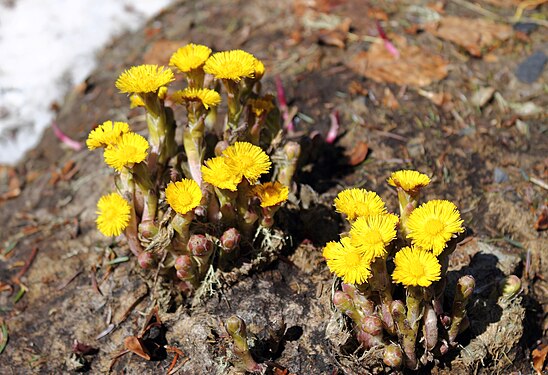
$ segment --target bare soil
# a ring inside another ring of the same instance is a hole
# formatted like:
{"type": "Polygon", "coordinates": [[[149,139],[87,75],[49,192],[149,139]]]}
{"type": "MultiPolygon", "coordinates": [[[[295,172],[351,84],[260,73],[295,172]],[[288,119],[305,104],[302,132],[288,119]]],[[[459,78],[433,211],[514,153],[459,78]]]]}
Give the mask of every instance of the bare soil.
{"type": "MultiPolygon", "coordinates": [[[[235,373],[222,321],[234,313],[246,320],[250,332],[256,337],[253,355],[279,374],[388,373],[376,356],[355,352],[329,303],[333,280],[321,258],[321,247],[343,230],[343,221],[331,208],[333,198],[342,188],[358,186],[379,192],[389,207],[397,208],[396,196],[384,182],[393,170],[412,167],[432,176],[433,183],[425,192],[425,199],[442,198],[456,202],[471,233],[450,260],[452,276],[471,272],[479,282],[470,314],[471,329],[461,337],[464,348],[455,349],[445,360],[426,369],[425,373],[533,373],[531,352],[547,337],[548,324],[547,241],[547,232],[535,229],[548,203],[545,184],[548,179],[548,143],[546,118],[548,69],[532,84],[519,83],[513,72],[525,57],[548,46],[548,34],[544,25],[528,34],[513,31],[508,39],[481,48],[481,56],[472,56],[468,49],[413,27],[420,1],[362,1],[356,0],[272,1],[179,1],[136,32],[118,38],[99,55],[99,67],[60,104],[56,122],[68,136],[83,142],[92,127],[106,120],[127,120],[138,129],[146,128],[139,110],[128,110],[129,99],[115,90],[114,81],[124,68],[144,62],[165,64],[176,47],[192,42],[209,45],[214,50],[243,48],[266,62],[265,91],[275,92],[274,77],[281,77],[290,106],[297,109],[295,137],[303,147],[294,200],[281,214],[286,245],[271,263],[259,266],[229,282],[221,281],[195,307],[151,282],[151,277],[137,268],[134,259],[110,266],[107,261],[130,253],[123,239],[107,240],[95,230],[95,206],[99,197],[110,189],[112,178],[99,153],[69,150],[47,129],[40,144],[13,169],[3,167],[1,188],[15,196],[0,202],[0,319],[9,329],[9,342],[0,357],[1,374],[44,373],[72,373],[82,366],[72,347],[75,340],[97,349],[83,356],[88,373],[166,373],[175,354],[169,351],[150,362],[130,353],[113,360],[123,349],[124,338],[141,332],[151,308],[158,302],[167,344],[184,352],[177,362],[181,374],[235,373]],[[347,64],[359,53],[370,49],[372,40],[362,36],[377,36],[376,18],[392,39],[395,35],[448,62],[448,77],[420,88],[366,78],[347,64]],[[498,280],[512,272],[523,278],[523,295],[506,305],[495,304],[489,297],[498,280]],[[335,109],[342,125],[335,143],[324,142],[335,109]],[[283,319],[287,328],[273,350],[266,333],[283,319]],[[484,87],[494,92],[484,103],[473,97],[484,87]],[[523,109],[523,103],[534,103],[542,112],[523,109]],[[444,98],[436,104],[427,97],[435,94],[444,98]],[[27,292],[14,302],[22,286],[27,292]]],[[[432,3],[443,15],[478,18],[494,14],[508,20],[515,10],[480,1],[480,10],[457,1],[432,3]]],[[[548,16],[547,5],[525,13],[548,16]]]]}

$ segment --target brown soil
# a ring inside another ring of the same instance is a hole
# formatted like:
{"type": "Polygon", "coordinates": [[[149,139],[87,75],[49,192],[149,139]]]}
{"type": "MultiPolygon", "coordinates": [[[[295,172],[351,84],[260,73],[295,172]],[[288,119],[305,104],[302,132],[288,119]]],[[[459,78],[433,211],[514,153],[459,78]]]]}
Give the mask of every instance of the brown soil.
{"type": "MultiPolygon", "coordinates": [[[[548,140],[545,114],[520,113],[516,106],[500,104],[532,102],[542,110],[548,103],[545,88],[548,68],[534,84],[519,83],[512,72],[525,56],[548,45],[548,34],[542,26],[528,35],[515,33],[508,39],[482,50],[484,58],[470,56],[465,49],[426,33],[412,33],[408,6],[421,2],[364,2],[357,0],[277,1],[183,1],[169,8],[141,30],[115,40],[99,57],[99,67],[83,84],[75,88],[60,107],[56,122],[73,139],[84,140],[94,125],[110,119],[129,121],[134,127],[145,128],[139,110],[128,111],[128,99],[115,90],[113,82],[125,67],[144,62],[165,62],[176,47],[191,41],[208,45],[217,51],[241,47],[266,62],[265,90],[275,92],[274,76],[282,78],[289,102],[302,114],[294,119],[304,152],[298,177],[298,200],[283,212],[287,244],[278,259],[229,284],[221,283],[193,309],[179,299],[168,298],[136,267],[135,260],[107,267],[108,259],[128,254],[126,243],[107,240],[95,230],[95,204],[101,194],[111,189],[112,177],[98,153],[67,150],[48,129],[39,145],[15,167],[12,183],[19,182],[23,191],[15,198],[0,203],[1,230],[0,282],[13,286],[14,293],[0,292],[0,317],[9,327],[9,342],[0,357],[1,374],[42,373],[72,373],[76,367],[72,346],[75,339],[98,350],[85,356],[90,373],[107,373],[113,357],[122,350],[124,337],[139,334],[155,301],[160,301],[160,317],[166,327],[166,343],[185,352],[179,374],[234,373],[222,321],[232,314],[241,315],[256,338],[255,356],[262,361],[273,361],[293,374],[369,373],[387,371],[374,355],[359,360],[343,348],[349,336],[339,326],[329,303],[332,279],[320,256],[323,243],[336,239],[344,223],[331,209],[332,198],[344,187],[360,186],[377,192],[395,209],[396,197],[384,182],[392,171],[410,166],[434,177],[425,197],[452,199],[460,209],[473,238],[457,249],[452,260],[452,273],[471,273],[479,280],[475,301],[485,303],[490,314],[470,309],[472,328],[461,340],[466,349],[456,349],[447,360],[425,370],[434,373],[489,373],[532,372],[531,353],[548,331],[548,285],[545,280],[547,233],[534,227],[548,198],[545,189],[534,181],[548,180],[548,140]],[[374,17],[385,18],[384,29],[449,61],[449,76],[421,90],[367,79],[346,66],[354,56],[372,44],[347,35],[344,20],[349,18],[351,35],[377,35],[374,17]],[[523,295],[505,306],[488,302],[491,288],[506,274],[517,273],[524,283],[523,295]],[[265,349],[268,328],[283,319],[288,329],[274,354],[265,349]],[[341,134],[334,144],[328,144],[313,133],[327,134],[333,109],[340,113],[341,134]],[[471,96],[482,87],[494,87],[496,96],[478,109],[471,96]],[[28,289],[16,304],[13,299],[21,287],[14,281],[22,266],[33,254],[37,254],[19,282],[28,289]],[[366,160],[351,167],[350,161],[365,143],[369,150],[366,160]],[[445,93],[445,102],[438,106],[425,97],[428,93],[445,93]]],[[[115,373],[165,373],[174,355],[168,352],[165,359],[149,362],[133,354],[122,355],[111,367],[115,373]]],[[[446,3],[446,16],[484,17],[457,2],[446,3]]],[[[489,10],[505,17],[513,15],[512,10],[483,4],[489,10]]],[[[546,6],[535,11],[548,15],[546,6]]]]}

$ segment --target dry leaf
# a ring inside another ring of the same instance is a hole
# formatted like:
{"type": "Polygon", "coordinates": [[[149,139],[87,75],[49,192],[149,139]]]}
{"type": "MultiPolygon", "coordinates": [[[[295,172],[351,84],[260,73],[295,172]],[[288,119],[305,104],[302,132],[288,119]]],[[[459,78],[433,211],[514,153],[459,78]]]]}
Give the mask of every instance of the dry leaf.
{"type": "Polygon", "coordinates": [[[8,166],[0,165],[0,203],[6,200],[14,198],[20,195],[21,191],[21,183],[16,171],[14,168],[8,166]]]}
{"type": "Polygon", "coordinates": [[[541,375],[544,367],[544,363],[546,359],[546,357],[548,353],[548,345],[541,344],[541,345],[532,351],[533,366],[535,370],[536,370],[538,375],[541,375]]]}
{"type": "Polygon", "coordinates": [[[146,349],[139,338],[135,336],[129,336],[124,339],[124,348],[139,356],[147,360],[151,359],[150,355],[146,352],[146,349]]]}
{"type": "Polygon", "coordinates": [[[372,44],[370,48],[367,52],[360,52],[351,59],[348,65],[352,70],[377,82],[384,83],[394,83],[399,85],[422,86],[426,86],[434,82],[441,80],[447,76],[447,70],[448,62],[438,55],[434,55],[427,52],[416,46],[407,46],[405,39],[401,37],[397,38],[393,37],[392,41],[398,50],[400,55],[399,58],[394,57],[385,47],[383,41],[378,41],[372,44]]]}
{"type": "Polygon", "coordinates": [[[376,8],[368,8],[367,12],[367,16],[370,18],[375,19],[381,21],[388,21],[388,19],[389,19],[387,14],[384,10],[376,8]]]}
{"type": "Polygon", "coordinates": [[[425,26],[425,30],[436,36],[454,43],[464,48],[472,55],[478,57],[482,55],[482,49],[486,48],[494,44],[498,40],[507,40],[512,34],[512,29],[509,25],[499,24],[486,19],[477,19],[458,17],[444,17],[440,21],[425,26]]]}
{"type": "Polygon", "coordinates": [[[165,39],[161,39],[154,43],[146,52],[143,57],[143,63],[147,64],[151,64],[162,65],[167,66],[169,62],[171,56],[178,48],[182,47],[188,43],[185,41],[174,41],[165,39]]]}
{"type": "Polygon", "coordinates": [[[361,163],[365,160],[369,150],[368,145],[366,142],[360,141],[356,143],[356,144],[353,148],[353,149],[346,153],[347,158],[348,156],[349,161],[349,165],[354,166],[355,166],[361,163]]]}
{"type": "Polygon", "coordinates": [[[548,229],[548,206],[543,206],[542,209],[534,226],[535,230],[539,231],[543,231],[548,229]]]}
{"type": "Polygon", "coordinates": [[[421,96],[425,97],[431,101],[433,103],[438,106],[443,106],[451,102],[452,98],[451,94],[444,92],[433,92],[422,90],[418,90],[418,92],[421,96]]]}
{"type": "Polygon", "coordinates": [[[384,90],[382,101],[382,105],[387,108],[394,110],[399,108],[399,103],[394,95],[391,90],[387,87],[384,90]]]}

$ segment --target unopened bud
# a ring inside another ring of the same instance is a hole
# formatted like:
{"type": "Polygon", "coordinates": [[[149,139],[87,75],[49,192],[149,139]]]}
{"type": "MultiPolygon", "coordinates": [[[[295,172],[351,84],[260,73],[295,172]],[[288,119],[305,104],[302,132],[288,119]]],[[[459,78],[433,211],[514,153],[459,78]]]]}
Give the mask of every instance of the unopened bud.
{"type": "Polygon", "coordinates": [[[240,242],[241,236],[239,232],[239,231],[234,228],[228,228],[222,235],[220,239],[221,244],[223,249],[224,250],[228,253],[229,253],[236,249],[238,246],[240,242]]]}
{"type": "Polygon", "coordinates": [[[342,291],[336,291],[333,296],[333,303],[338,310],[343,313],[346,313],[354,309],[353,303],[351,298],[349,295],[342,291]]]}
{"type": "Polygon", "coordinates": [[[188,255],[181,255],[176,258],[174,266],[176,270],[183,270],[188,271],[192,270],[193,266],[192,260],[190,256],[188,255]]]}
{"type": "Polygon", "coordinates": [[[226,141],[219,141],[216,145],[214,149],[215,155],[217,156],[221,156],[222,152],[229,147],[229,143],[226,141]]]}
{"type": "Polygon", "coordinates": [[[301,146],[296,142],[290,141],[285,145],[283,149],[286,156],[288,160],[295,160],[299,158],[301,151],[301,146]]]}
{"type": "Polygon", "coordinates": [[[239,317],[235,315],[230,316],[225,323],[225,324],[227,331],[231,336],[244,337],[246,336],[246,326],[244,321],[239,317]]]}
{"type": "Polygon", "coordinates": [[[153,254],[149,252],[142,252],[138,257],[138,263],[142,269],[150,269],[156,266],[156,260],[153,254]]]}
{"type": "Polygon", "coordinates": [[[404,317],[405,315],[405,306],[402,301],[398,300],[396,300],[392,302],[391,307],[391,312],[395,319],[398,319],[398,317],[404,317]]]}
{"type": "Polygon", "coordinates": [[[212,241],[206,238],[206,236],[199,234],[195,234],[190,237],[188,244],[188,248],[194,256],[201,257],[205,257],[210,255],[213,249],[213,245],[212,241]]]}
{"type": "Polygon", "coordinates": [[[194,278],[194,273],[190,271],[192,270],[188,270],[180,269],[182,270],[177,270],[176,273],[177,278],[184,281],[188,281],[194,278]]]}
{"type": "Polygon", "coordinates": [[[498,288],[500,293],[502,297],[506,299],[510,299],[517,295],[521,290],[522,286],[520,278],[514,275],[509,275],[499,282],[498,288]]]}
{"type": "Polygon", "coordinates": [[[470,275],[466,275],[459,278],[459,279],[457,283],[458,292],[462,295],[463,299],[468,299],[472,294],[475,287],[475,279],[470,275]]]}
{"type": "Polygon", "coordinates": [[[383,327],[381,319],[375,316],[367,316],[363,319],[362,324],[362,329],[366,332],[374,336],[378,336],[382,333],[383,327]]]}
{"type": "Polygon", "coordinates": [[[393,368],[397,368],[401,366],[403,357],[403,354],[401,349],[398,345],[394,344],[389,344],[391,345],[386,346],[384,350],[383,359],[384,364],[393,368]]]}

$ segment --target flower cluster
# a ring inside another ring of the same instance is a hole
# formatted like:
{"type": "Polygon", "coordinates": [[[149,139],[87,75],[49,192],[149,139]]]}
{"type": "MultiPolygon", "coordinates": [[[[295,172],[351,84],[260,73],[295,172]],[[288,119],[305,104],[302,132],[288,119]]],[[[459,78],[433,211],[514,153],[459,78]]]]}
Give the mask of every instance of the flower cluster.
{"type": "Polygon", "coordinates": [[[115,84],[120,91],[129,95],[132,108],[144,108],[148,129],[148,138],[133,132],[127,122],[106,121],[90,132],[87,142],[89,150],[104,148],[104,162],[115,171],[117,192],[102,196],[97,205],[97,228],[106,236],[126,235],[130,248],[143,268],[158,267],[175,270],[160,275],[175,275],[180,290],[190,295],[199,285],[210,267],[227,268],[237,264],[240,248],[252,257],[257,236],[268,236],[274,229],[274,215],[287,198],[301,147],[296,143],[280,141],[279,135],[282,125],[271,93],[262,96],[260,80],[265,72],[265,65],[250,53],[240,50],[213,53],[209,47],[191,43],[178,49],[171,57],[168,67],[153,65],[140,65],[129,68],[120,75],[115,84]],[[187,116],[177,123],[167,103],[184,106],[187,116]],[[217,120],[217,107],[223,104],[222,87],[228,115],[220,125],[217,120]],[[174,71],[186,82],[186,88],[170,92],[170,84],[178,78],[174,71]],[[273,149],[277,156],[275,164],[263,149],[273,149]],[[215,148],[205,141],[206,133],[209,140],[217,138],[215,148]]]}
{"type": "Polygon", "coordinates": [[[444,354],[450,347],[456,345],[455,338],[465,313],[464,308],[474,286],[473,278],[469,275],[460,279],[455,298],[461,301],[449,316],[441,310],[446,269],[447,257],[455,249],[457,237],[464,232],[463,221],[457,208],[453,203],[445,200],[432,200],[419,205],[420,190],[431,182],[428,176],[417,171],[403,170],[393,173],[388,180],[389,185],[396,187],[400,208],[399,216],[388,212],[382,199],[374,192],[356,188],[344,190],[335,198],[334,204],[337,211],[346,215],[350,225],[350,231],[342,235],[341,241],[327,243],[322,253],[331,272],[343,280],[342,290],[336,292],[333,298],[334,305],[353,320],[358,340],[366,349],[376,346],[385,346],[384,362],[390,366],[398,367],[404,364],[407,368],[415,369],[431,360],[434,354],[444,354]],[[417,355],[416,342],[422,332],[423,352],[417,355]],[[405,295],[405,303],[393,297],[405,295]]]}

